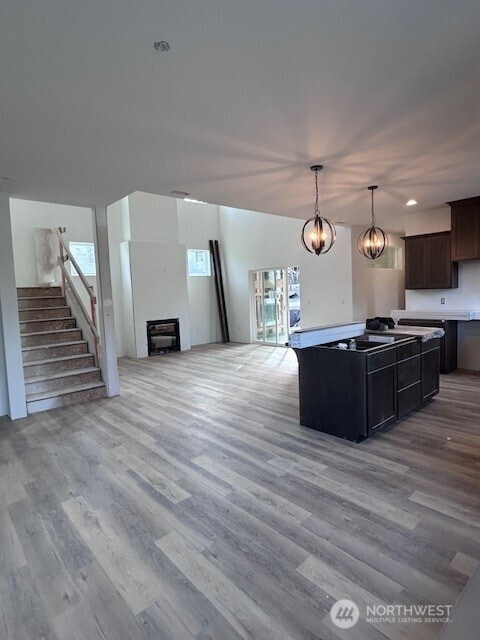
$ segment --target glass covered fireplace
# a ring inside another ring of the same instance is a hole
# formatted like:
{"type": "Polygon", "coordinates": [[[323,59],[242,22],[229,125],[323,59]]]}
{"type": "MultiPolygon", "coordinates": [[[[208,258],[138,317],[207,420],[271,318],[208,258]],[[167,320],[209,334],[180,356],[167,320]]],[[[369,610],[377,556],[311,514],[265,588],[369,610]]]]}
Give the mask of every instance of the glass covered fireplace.
{"type": "Polygon", "coordinates": [[[147,329],[148,355],[151,356],[180,350],[180,342],[179,319],[174,317],[173,319],[164,319],[147,321],[147,329]]]}

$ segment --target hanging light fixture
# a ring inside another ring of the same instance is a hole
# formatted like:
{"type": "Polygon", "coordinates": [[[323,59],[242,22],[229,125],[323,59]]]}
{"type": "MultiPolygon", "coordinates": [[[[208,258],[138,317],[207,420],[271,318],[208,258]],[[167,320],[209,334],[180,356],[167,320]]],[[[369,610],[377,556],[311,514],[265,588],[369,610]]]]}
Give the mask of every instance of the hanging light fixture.
{"type": "Polygon", "coordinates": [[[367,188],[371,193],[371,213],[372,219],[371,226],[365,232],[361,234],[358,240],[357,246],[360,253],[369,259],[375,260],[383,254],[388,246],[388,236],[381,228],[376,226],[376,223],[374,209],[374,192],[378,187],[374,185],[367,188]]]}
{"type": "Polygon", "coordinates": [[[318,255],[328,252],[336,241],[336,231],[334,225],[326,218],[320,215],[318,200],[318,172],[323,169],[323,165],[314,165],[310,169],[315,172],[315,190],[316,194],[314,216],[308,219],[303,226],[301,236],[301,240],[304,247],[308,252],[318,255]]]}

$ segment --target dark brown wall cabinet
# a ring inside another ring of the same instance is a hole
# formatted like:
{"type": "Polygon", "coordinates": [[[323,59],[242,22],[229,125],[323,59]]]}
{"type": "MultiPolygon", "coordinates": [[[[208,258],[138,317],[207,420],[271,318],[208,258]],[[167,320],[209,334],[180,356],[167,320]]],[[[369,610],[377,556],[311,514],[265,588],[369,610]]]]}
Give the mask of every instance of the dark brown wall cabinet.
{"type": "Polygon", "coordinates": [[[451,260],[455,262],[466,260],[480,259],[480,196],[475,197],[448,203],[451,208],[452,235],[451,254],[451,260]]]}
{"type": "Polygon", "coordinates": [[[443,232],[431,234],[404,237],[405,244],[405,289],[449,289],[458,287],[458,265],[451,262],[451,232],[443,232]]]}

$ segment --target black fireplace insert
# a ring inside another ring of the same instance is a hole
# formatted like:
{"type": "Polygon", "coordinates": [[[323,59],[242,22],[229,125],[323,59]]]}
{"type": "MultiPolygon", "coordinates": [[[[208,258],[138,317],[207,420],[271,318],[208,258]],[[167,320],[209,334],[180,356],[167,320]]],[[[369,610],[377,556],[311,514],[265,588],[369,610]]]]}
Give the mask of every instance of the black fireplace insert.
{"type": "Polygon", "coordinates": [[[148,352],[149,356],[167,353],[173,351],[180,351],[180,341],[179,318],[165,319],[147,321],[147,330],[148,352]]]}

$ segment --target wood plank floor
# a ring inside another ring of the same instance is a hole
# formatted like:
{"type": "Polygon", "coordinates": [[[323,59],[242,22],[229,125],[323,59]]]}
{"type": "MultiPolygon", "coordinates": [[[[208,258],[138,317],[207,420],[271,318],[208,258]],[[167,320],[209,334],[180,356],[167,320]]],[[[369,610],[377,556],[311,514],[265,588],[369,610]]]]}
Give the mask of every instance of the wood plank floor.
{"type": "Polygon", "coordinates": [[[461,374],[442,377],[442,393],[426,407],[359,446],[299,426],[296,358],[290,350],[270,346],[214,345],[144,360],[120,360],[122,397],[37,414],[13,423],[0,418],[0,638],[11,640],[97,640],[152,639],[183,640],[410,639],[436,638],[440,625],[369,623],[363,617],[351,631],[334,627],[328,614],[336,598],[351,597],[363,611],[367,604],[453,604],[480,559],[480,378],[461,374]]]}

